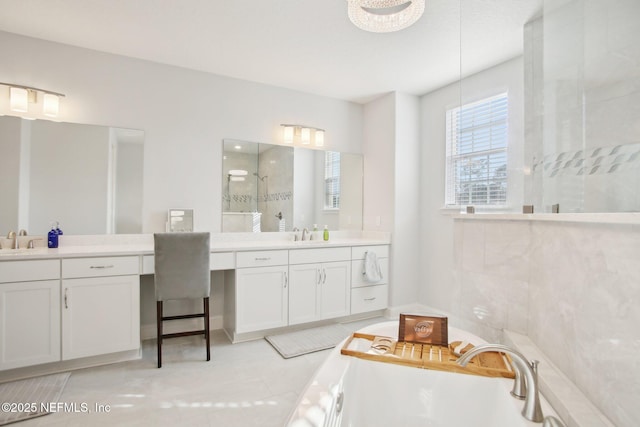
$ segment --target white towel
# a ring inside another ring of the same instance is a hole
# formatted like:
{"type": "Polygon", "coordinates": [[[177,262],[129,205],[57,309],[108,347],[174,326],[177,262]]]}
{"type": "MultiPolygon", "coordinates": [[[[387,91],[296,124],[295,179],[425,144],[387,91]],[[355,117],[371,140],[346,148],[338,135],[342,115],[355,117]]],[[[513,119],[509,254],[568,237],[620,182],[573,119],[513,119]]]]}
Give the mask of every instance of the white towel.
{"type": "Polygon", "coordinates": [[[363,275],[365,280],[372,283],[379,282],[383,278],[379,263],[375,252],[367,251],[365,254],[364,260],[363,275]]]}

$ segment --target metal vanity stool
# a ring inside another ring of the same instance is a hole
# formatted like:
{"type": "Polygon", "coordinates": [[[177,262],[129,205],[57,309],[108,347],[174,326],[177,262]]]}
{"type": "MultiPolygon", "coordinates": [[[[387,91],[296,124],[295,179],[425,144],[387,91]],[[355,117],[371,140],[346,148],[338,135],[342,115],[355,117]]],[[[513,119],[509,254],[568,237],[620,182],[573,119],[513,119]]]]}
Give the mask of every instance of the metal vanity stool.
{"type": "Polygon", "coordinates": [[[154,233],[155,275],[155,293],[157,304],[157,350],[158,368],[162,367],[162,341],[166,338],[173,338],[194,335],[204,335],[206,342],[206,361],[210,360],[209,298],[210,294],[210,269],[209,265],[210,245],[210,233],[176,232],[172,233],[154,233]],[[163,316],[163,302],[167,300],[196,299],[203,299],[203,313],[168,316],[163,316]],[[167,334],[163,334],[163,321],[194,318],[204,317],[204,329],[167,334]]]}

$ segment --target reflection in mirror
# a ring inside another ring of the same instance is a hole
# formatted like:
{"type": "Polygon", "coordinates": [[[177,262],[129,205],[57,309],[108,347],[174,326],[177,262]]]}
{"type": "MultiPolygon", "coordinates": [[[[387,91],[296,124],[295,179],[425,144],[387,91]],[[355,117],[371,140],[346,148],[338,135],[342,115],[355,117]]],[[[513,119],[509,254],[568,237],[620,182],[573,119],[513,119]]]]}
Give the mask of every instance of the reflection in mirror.
{"type": "Polygon", "coordinates": [[[315,223],[321,229],[325,224],[332,230],[362,230],[362,176],[363,164],[361,155],[233,140],[225,140],[223,160],[223,195],[222,232],[291,231],[294,227],[311,229],[315,223]]]}
{"type": "Polygon", "coordinates": [[[292,196],[293,190],[293,180],[291,174],[293,170],[293,148],[289,147],[232,140],[225,140],[223,158],[223,197],[222,232],[240,231],[249,232],[291,230],[293,206],[292,196]]]}
{"type": "Polygon", "coordinates": [[[30,235],[45,235],[51,221],[59,221],[66,234],[142,233],[142,195],[144,136],[142,131],[90,125],[54,122],[43,120],[27,120],[16,117],[2,116],[0,120],[0,155],[4,166],[0,170],[0,185],[2,201],[0,205],[0,232],[4,233],[10,230],[26,229],[30,235]]]}
{"type": "Polygon", "coordinates": [[[168,216],[168,232],[193,232],[193,209],[169,209],[168,216]]]}

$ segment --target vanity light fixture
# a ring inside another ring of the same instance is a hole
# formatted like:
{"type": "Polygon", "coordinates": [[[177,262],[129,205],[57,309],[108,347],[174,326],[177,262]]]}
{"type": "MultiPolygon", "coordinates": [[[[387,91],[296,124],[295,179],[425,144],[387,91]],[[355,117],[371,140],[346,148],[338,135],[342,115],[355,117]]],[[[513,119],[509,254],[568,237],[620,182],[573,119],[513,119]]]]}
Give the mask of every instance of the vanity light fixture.
{"type": "Polygon", "coordinates": [[[42,113],[48,117],[57,117],[60,105],[60,98],[65,97],[64,94],[59,93],[33,87],[9,83],[0,82],[0,85],[9,86],[9,106],[12,111],[20,113],[25,113],[29,112],[29,104],[38,104],[38,94],[42,93],[42,113]]]}
{"type": "Polygon", "coordinates": [[[283,140],[286,144],[293,144],[295,143],[305,145],[309,145],[313,142],[316,147],[320,147],[324,146],[325,132],[323,129],[300,125],[292,124],[282,124],[283,140]]]}
{"type": "Polygon", "coordinates": [[[423,15],[425,7],[425,0],[347,0],[348,4],[348,15],[351,22],[359,28],[366,31],[372,32],[383,33],[399,31],[413,25],[423,15]]]}
{"type": "Polygon", "coordinates": [[[282,125],[283,127],[283,134],[284,142],[288,144],[292,144],[294,141],[295,127],[291,125],[282,125]]]}
{"type": "Polygon", "coordinates": [[[10,107],[12,111],[19,112],[28,112],[28,102],[29,94],[27,89],[16,87],[10,87],[10,107]]]}
{"type": "Polygon", "coordinates": [[[317,147],[321,147],[324,146],[324,130],[318,129],[316,129],[315,134],[315,144],[317,147]]]}
{"type": "Polygon", "coordinates": [[[301,130],[301,142],[303,145],[307,145],[310,144],[311,136],[311,129],[304,127],[301,130]]]}

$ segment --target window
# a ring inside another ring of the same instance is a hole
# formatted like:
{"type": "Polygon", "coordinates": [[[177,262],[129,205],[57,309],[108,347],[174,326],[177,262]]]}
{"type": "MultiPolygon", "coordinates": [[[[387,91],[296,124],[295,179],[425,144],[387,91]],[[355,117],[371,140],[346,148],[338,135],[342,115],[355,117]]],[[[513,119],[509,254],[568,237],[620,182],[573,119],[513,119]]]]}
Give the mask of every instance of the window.
{"type": "Polygon", "coordinates": [[[508,100],[507,92],[499,95],[447,111],[446,118],[446,176],[445,205],[506,205],[507,187],[508,100]]]}
{"type": "Polygon", "coordinates": [[[339,209],[340,205],[340,152],[325,151],[325,172],[324,176],[325,190],[325,209],[339,209]]]}

